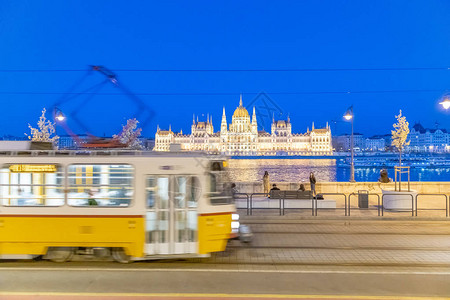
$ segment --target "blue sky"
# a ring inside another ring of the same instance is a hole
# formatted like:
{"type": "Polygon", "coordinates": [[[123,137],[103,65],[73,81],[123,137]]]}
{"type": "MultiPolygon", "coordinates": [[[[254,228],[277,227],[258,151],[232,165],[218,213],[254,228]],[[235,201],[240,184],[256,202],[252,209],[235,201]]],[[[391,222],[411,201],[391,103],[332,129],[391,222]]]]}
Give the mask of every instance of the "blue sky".
{"type": "MultiPolygon", "coordinates": [[[[260,92],[265,91],[283,114],[275,117],[290,116],[295,132],[304,132],[314,121],[317,127],[333,121],[332,130],[338,133],[349,132],[350,124],[343,122],[342,116],[350,105],[354,105],[355,131],[368,135],[389,133],[400,108],[411,125],[418,120],[426,127],[434,127],[437,121],[440,127],[450,129],[450,114],[439,109],[439,99],[450,87],[450,30],[450,1],[444,1],[191,1],[4,1],[0,2],[0,95],[3,108],[0,112],[0,134],[22,135],[29,132],[27,123],[35,124],[44,106],[50,111],[56,102],[68,118],[68,125],[74,132],[110,135],[119,131],[128,118],[134,117],[141,108],[119,88],[110,84],[102,86],[97,96],[80,95],[64,102],[60,93],[80,92],[101,83],[105,78],[100,74],[87,75],[88,65],[102,65],[114,71],[120,84],[133,92],[154,114],[143,129],[144,136],[153,136],[157,126],[190,132],[193,113],[205,119],[208,113],[213,116],[214,128],[219,131],[222,107],[227,110],[228,123],[242,93],[245,106],[260,92]],[[152,72],[132,70],[282,70],[286,69],[349,69],[353,70],[300,72],[223,72],[219,71],[181,72],[152,72]],[[402,68],[438,68],[422,70],[397,70],[402,68]],[[11,70],[41,70],[37,72],[11,72],[11,70]],[[364,70],[360,69],[390,69],[386,70],[364,70]],[[75,84],[84,77],[82,84],[75,84]]],[[[146,121],[150,114],[140,114],[146,121]]],[[[63,134],[64,130],[59,126],[58,133],[63,134]]]]}

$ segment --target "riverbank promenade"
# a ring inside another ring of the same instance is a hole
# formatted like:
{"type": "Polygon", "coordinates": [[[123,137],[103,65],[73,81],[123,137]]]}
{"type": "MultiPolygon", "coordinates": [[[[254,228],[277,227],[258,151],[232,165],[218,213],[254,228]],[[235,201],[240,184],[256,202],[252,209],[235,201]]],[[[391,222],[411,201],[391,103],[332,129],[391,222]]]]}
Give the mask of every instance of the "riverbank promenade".
{"type": "MultiPolygon", "coordinates": [[[[347,218],[366,219],[389,218],[394,219],[403,218],[437,219],[450,220],[450,182],[410,182],[408,191],[408,183],[402,183],[402,191],[405,195],[402,208],[393,208],[390,197],[395,190],[395,183],[361,182],[352,183],[348,182],[325,182],[316,184],[316,192],[322,196],[320,200],[308,199],[297,199],[291,194],[299,189],[299,183],[275,182],[281,192],[275,197],[270,198],[262,192],[262,183],[247,183],[236,183],[238,192],[235,197],[237,207],[241,215],[253,215],[266,216],[287,215],[297,218],[347,218]],[[287,196],[290,192],[291,197],[287,196]]],[[[308,191],[310,185],[305,185],[308,191]]]]}

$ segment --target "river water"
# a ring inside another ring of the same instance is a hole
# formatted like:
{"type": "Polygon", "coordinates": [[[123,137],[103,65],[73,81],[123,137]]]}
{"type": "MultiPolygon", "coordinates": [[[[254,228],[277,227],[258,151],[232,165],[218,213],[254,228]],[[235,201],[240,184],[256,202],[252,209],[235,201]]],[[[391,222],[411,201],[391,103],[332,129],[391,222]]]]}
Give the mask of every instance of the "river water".
{"type": "MultiPolygon", "coordinates": [[[[230,175],[232,181],[239,182],[261,181],[265,170],[269,172],[271,182],[309,182],[309,173],[314,171],[317,181],[328,182],[342,182],[349,181],[350,177],[350,166],[337,166],[335,159],[230,159],[229,164],[230,175]]],[[[411,167],[410,176],[412,181],[450,181],[450,167],[411,167]]],[[[383,167],[355,167],[355,181],[370,182],[378,181],[380,172],[383,167]]],[[[394,167],[387,168],[389,177],[394,179],[394,167]]],[[[402,180],[407,180],[407,175],[403,174],[402,180]]]]}

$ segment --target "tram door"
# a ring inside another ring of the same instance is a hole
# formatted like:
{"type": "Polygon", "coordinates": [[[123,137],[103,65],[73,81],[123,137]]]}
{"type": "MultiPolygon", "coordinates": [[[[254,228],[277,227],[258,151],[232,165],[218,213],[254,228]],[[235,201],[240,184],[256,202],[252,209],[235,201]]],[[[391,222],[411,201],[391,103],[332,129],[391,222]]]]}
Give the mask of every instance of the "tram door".
{"type": "Polygon", "coordinates": [[[181,175],[156,175],[154,176],[147,176],[146,181],[146,242],[145,251],[147,255],[161,255],[180,254],[197,253],[197,204],[199,195],[198,182],[198,178],[193,176],[181,175]]]}

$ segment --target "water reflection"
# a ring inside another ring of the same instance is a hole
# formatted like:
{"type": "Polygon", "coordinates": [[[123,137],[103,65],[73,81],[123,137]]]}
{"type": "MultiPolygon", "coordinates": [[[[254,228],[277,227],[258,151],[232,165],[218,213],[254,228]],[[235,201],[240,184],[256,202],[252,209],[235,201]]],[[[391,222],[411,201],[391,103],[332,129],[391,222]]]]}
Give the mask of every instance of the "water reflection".
{"type": "MultiPolygon", "coordinates": [[[[410,181],[434,181],[438,182],[443,181],[450,181],[450,168],[446,167],[429,167],[425,168],[421,167],[411,167],[410,172],[410,181]]],[[[355,167],[355,181],[377,181],[382,167],[355,167]]],[[[349,169],[344,167],[337,167],[337,181],[345,181],[346,176],[349,176],[349,169]]],[[[394,168],[387,168],[389,178],[393,179],[395,176],[394,168]]],[[[402,174],[402,181],[407,180],[407,174],[402,174]]]]}
{"type": "Polygon", "coordinates": [[[265,171],[269,172],[271,182],[308,182],[310,172],[314,172],[315,176],[318,181],[336,181],[336,161],[333,159],[231,159],[229,163],[230,176],[232,180],[237,182],[246,181],[262,181],[262,178],[265,171]]]}
{"type": "MultiPolygon", "coordinates": [[[[237,182],[262,182],[264,171],[268,171],[272,182],[309,182],[309,172],[314,172],[318,182],[340,182],[349,181],[350,175],[350,171],[349,167],[336,166],[336,161],[333,159],[233,159],[229,161],[229,167],[231,180],[237,182]]],[[[431,167],[427,168],[419,167],[412,167],[410,175],[412,181],[450,181],[450,167],[431,167]]],[[[355,180],[362,182],[373,182],[378,181],[379,175],[383,167],[355,167],[355,180]]],[[[389,177],[394,179],[394,168],[387,168],[389,177]]],[[[403,174],[402,181],[407,180],[407,175],[403,174]]]]}

